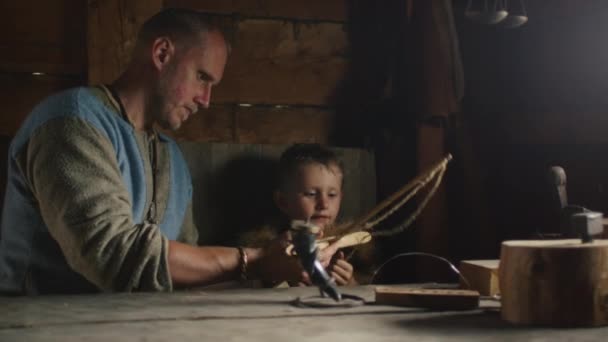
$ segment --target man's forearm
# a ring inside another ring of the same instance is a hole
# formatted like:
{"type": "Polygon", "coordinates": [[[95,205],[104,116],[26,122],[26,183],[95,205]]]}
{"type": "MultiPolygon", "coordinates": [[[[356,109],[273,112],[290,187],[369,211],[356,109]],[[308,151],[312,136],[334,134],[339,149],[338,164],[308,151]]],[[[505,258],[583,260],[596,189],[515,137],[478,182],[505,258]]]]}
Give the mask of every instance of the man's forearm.
{"type": "MultiPolygon", "coordinates": [[[[215,283],[223,281],[239,279],[241,270],[241,257],[237,248],[223,247],[198,247],[174,241],[169,241],[168,261],[170,274],[174,287],[195,286],[215,283]]],[[[249,266],[254,265],[261,255],[261,250],[247,248],[246,251],[249,266]]]]}

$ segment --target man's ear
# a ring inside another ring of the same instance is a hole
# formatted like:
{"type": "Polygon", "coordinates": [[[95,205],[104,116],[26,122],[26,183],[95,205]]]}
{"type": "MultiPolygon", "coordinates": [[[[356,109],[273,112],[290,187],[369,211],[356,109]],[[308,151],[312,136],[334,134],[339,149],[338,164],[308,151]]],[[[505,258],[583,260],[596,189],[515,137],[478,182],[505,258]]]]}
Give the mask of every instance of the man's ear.
{"type": "Polygon", "coordinates": [[[158,37],[153,41],[152,48],[152,57],[153,63],[158,70],[160,70],[171,61],[175,53],[175,47],[172,41],[167,37],[158,37]]]}

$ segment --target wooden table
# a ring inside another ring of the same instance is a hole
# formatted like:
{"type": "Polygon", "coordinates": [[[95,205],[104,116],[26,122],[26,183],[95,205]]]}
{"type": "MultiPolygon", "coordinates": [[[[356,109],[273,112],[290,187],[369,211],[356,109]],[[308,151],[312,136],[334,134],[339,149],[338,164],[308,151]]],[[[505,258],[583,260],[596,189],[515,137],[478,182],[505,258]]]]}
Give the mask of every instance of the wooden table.
{"type": "MultiPolygon", "coordinates": [[[[290,288],[286,289],[252,289],[192,291],[169,293],[112,294],[67,296],[21,297],[0,297],[0,341],[161,341],[263,341],[274,342],[317,341],[331,342],[352,341],[458,341],[485,340],[492,341],[533,340],[537,341],[604,340],[608,334],[608,328],[570,329],[555,329],[513,326],[501,320],[496,301],[482,301],[480,309],[469,311],[436,312],[413,308],[405,308],[368,304],[354,307],[328,308],[296,307],[292,303],[297,297],[307,298],[318,294],[315,288],[290,288]]],[[[373,286],[342,287],[343,292],[358,295],[373,303],[373,286]]]]}

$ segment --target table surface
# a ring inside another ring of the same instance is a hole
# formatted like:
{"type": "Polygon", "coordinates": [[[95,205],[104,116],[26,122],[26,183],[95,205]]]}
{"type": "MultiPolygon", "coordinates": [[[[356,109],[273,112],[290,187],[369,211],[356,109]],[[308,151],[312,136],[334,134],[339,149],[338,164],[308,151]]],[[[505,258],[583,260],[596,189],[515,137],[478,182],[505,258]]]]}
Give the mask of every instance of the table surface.
{"type": "Polygon", "coordinates": [[[317,288],[203,290],[168,293],[150,293],[25,297],[0,297],[0,341],[169,341],[289,341],[350,341],[464,341],[479,340],[504,341],[523,340],[546,341],[602,341],[608,334],[608,327],[596,328],[563,329],[515,326],[500,320],[498,302],[482,300],[479,309],[466,311],[435,311],[373,304],[374,292],[372,286],[341,287],[342,292],[359,296],[368,302],[364,305],[345,307],[299,307],[293,303],[299,298],[307,300],[318,296],[317,288]]]}

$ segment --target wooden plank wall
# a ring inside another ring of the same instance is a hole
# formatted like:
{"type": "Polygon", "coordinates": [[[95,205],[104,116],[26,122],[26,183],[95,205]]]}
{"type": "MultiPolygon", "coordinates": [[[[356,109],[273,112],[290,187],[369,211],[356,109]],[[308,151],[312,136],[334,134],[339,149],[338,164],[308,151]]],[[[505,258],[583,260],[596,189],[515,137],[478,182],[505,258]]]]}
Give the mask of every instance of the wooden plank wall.
{"type": "Polygon", "coordinates": [[[87,66],[86,59],[86,30],[84,29],[86,21],[86,2],[79,0],[57,0],[53,1],[19,0],[19,1],[0,1],[0,98],[3,108],[0,114],[0,208],[4,200],[6,173],[6,155],[10,141],[26,116],[39,101],[55,92],[85,83],[87,66]]]}
{"type": "Polygon", "coordinates": [[[37,102],[54,92],[84,83],[86,78],[86,50],[85,46],[86,34],[85,26],[86,20],[86,3],[79,0],[63,0],[51,1],[19,0],[21,1],[0,1],[0,100],[4,108],[0,116],[0,136],[11,136],[15,133],[24,118],[37,102]],[[42,73],[36,76],[32,73],[42,73]]]}
{"type": "Polygon", "coordinates": [[[200,1],[190,0],[120,1],[92,1],[64,0],[49,2],[25,0],[17,2],[3,2],[0,7],[3,18],[0,23],[0,97],[6,105],[4,114],[0,116],[0,135],[13,136],[24,118],[37,102],[56,91],[83,84],[87,81],[91,84],[112,81],[127,64],[137,30],[144,20],[162,7],[188,7],[211,13],[230,14],[233,28],[233,49],[223,82],[214,90],[212,107],[199,113],[174,136],[181,140],[257,143],[289,143],[297,141],[327,142],[333,116],[332,96],[347,67],[347,39],[344,25],[346,18],[346,1],[311,1],[304,3],[297,1],[200,1]],[[33,72],[44,74],[34,77],[33,72]]]}
{"type": "Polygon", "coordinates": [[[146,5],[122,5],[121,1],[105,1],[97,7],[89,6],[89,83],[111,82],[127,63],[138,26],[150,15],[162,7],[190,8],[225,17],[233,49],[222,82],[212,91],[212,108],[198,112],[181,130],[172,134],[180,140],[255,143],[327,142],[333,114],[331,99],[335,88],[342,78],[347,66],[347,40],[344,24],[346,16],[346,1],[312,1],[304,3],[297,1],[255,1],[251,0],[229,1],[167,0],[162,3],[158,0],[146,5]],[[124,29],[101,32],[99,27],[118,27],[124,29]]]}
{"type": "Polygon", "coordinates": [[[346,1],[287,1],[273,0],[257,1],[235,0],[231,1],[165,0],[165,7],[193,8],[209,13],[230,14],[233,28],[232,38],[233,51],[229,59],[223,81],[214,91],[211,108],[200,112],[176,134],[176,138],[185,140],[260,143],[327,142],[332,123],[333,109],[331,98],[336,87],[342,78],[347,66],[347,40],[344,24],[346,17],[346,1]]]}

